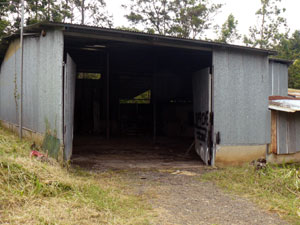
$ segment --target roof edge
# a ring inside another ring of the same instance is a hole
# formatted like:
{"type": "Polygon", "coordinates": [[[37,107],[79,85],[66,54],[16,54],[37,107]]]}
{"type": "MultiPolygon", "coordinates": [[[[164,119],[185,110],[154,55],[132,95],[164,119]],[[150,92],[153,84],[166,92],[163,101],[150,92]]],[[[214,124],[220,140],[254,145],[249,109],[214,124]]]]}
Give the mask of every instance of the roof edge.
{"type": "Polygon", "coordinates": [[[93,31],[98,31],[116,33],[126,34],[131,35],[135,35],[147,37],[155,39],[164,39],[176,41],[181,41],[192,44],[196,44],[207,45],[212,47],[229,48],[243,50],[248,51],[259,52],[264,53],[270,55],[277,55],[277,52],[272,50],[256,48],[239,45],[236,45],[223,43],[211,41],[191,39],[187,38],[181,38],[173,36],[164,35],[156,34],[148,34],[150,33],[132,31],[110,28],[92,26],[77,24],[66,23],[52,22],[42,22],[34,24],[25,27],[24,30],[27,31],[38,29],[41,29],[49,27],[59,27],[64,29],[65,30],[72,28],[73,29],[93,31]]]}

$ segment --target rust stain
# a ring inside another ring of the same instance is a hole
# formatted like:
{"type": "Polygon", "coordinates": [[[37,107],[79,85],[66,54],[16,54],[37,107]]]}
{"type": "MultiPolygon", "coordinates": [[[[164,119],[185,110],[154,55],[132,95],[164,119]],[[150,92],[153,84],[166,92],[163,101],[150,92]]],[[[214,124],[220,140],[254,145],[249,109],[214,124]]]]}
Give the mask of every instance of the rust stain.
{"type": "Polygon", "coordinates": [[[6,61],[16,53],[19,48],[20,50],[20,43],[19,39],[15,39],[17,40],[12,41],[9,46],[5,55],[4,61],[6,61]]]}

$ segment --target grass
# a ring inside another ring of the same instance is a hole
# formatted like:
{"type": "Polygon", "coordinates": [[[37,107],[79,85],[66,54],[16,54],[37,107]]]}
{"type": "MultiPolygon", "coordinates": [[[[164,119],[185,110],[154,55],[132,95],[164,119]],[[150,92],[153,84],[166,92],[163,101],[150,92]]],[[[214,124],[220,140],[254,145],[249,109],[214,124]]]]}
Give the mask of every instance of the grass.
{"type": "Polygon", "coordinates": [[[272,165],[268,165],[264,168],[257,170],[254,166],[237,167],[232,167],[221,169],[219,169],[203,175],[203,179],[212,181],[229,192],[241,195],[241,196],[249,198],[259,204],[263,208],[276,213],[286,220],[296,225],[300,225],[300,165],[284,165],[280,166],[272,165]]]}
{"type": "Polygon", "coordinates": [[[152,217],[152,212],[150,207],[144,203],[143,199],[128,194],[128,185],[122,182],[114,172],[97,173],[87,172],[77,168],[62,168],[56,161],[42,162],[35,159],[30,159],[29,155],[31,142],[27,140],[20,141],[15,135],[0,127],[0,224],[119,224],[149,224],[152,217]]]}

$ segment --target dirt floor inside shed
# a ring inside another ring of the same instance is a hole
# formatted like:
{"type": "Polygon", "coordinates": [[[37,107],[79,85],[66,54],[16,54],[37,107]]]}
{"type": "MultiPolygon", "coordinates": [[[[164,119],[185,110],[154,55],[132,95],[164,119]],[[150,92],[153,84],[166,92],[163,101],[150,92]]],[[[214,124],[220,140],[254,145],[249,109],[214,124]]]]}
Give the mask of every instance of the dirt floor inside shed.
{"type": "Polygon", "coordinates": [[[72,158],[73,163],[85,168],[89,168],[97,170],[134,169],[145,169],[168,168],[178,167],[179,168],[198,168],[203,165],[198,155],[193,151],[188,151],[194,141],[190,138],[182,139],[158,138],[155,145],[152,138],[127,137],[121,138],[113,138],[108,140],[94,136],[82,136],[75,138],[74,144],[74,152],[72,158]]]}
{"type": "Polygon", "coordinates": [[[75,146],[75,153],[72,160],[74,165],[78,165],[86,169],[101,173],[105,171],[111,171],[112,176],[116,176],[126,183],[128,187],[126,191],[144,199],[149,203],[157,216],[149,224],[166,225],[194,225],[205,224],[209,225],[216,224],[220,225],[245,224],[258,224],[262,225],[289,224],[280,219],[278,215],[270,213],[261,209],[246,199],[226,193],[210,182],[205,181],[200,177],[204,174],[214,169],[203,165],[195,153],[185,154],[191,143],[177,140],[169,140],[163,139],[159,140],[157,145],[152,145],[152,139],[119,139],[112,141],[108,141],[91,137],[82,137],[77,139],[75,146]]]}

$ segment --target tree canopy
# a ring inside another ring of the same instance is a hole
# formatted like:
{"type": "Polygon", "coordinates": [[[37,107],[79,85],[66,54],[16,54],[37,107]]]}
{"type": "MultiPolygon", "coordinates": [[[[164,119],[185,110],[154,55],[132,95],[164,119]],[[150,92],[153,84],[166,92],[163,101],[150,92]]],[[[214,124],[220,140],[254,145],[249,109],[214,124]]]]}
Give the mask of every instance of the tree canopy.
{"type": "Polygon", "coordinates": [[[289,68],[289,87],[291,88],[295,88],[300,89],[300,30],[296,30],[292,35],[290,38],[282,38],[280,42],[275,48],[278,52],[278,57],[284,59],[293,60],[294,62],[289,68]]]}
{"type": "Polygon", "coordinates": [[[226,43],[233,43],[241,38],[241,36],[238,32],[237,28],[238,22],[233,15],[234,14],[230,14],[227,19],[224,23],[220,29],[219,25],[214,28],[216,29],[218,34],[218,39],[217,37],[216,41],[226,43]]]}
{"type": "Polygon", "coordinates": [[[129,9],[129,13],[125,16],[131,24],[131,25],[136,26],[140,25],[141,29],[150,33],[156,33],[165,35],[167,34],[184,38],[199,38],[205,30],[211,29],[212,21],[214,16],[222,6],[221,4],[214,4],[209,0],[131,0],[131,4],[129,6],[123,5],[124,8],[129,9]]]}
{"type": "Polygon", "coordinates": [[[258,47],[268,49],[272,48],[278,44],[281,38],[286,37],[288,32],[287,29],[287,21],[282,15],[286,10],[285,8],[281,8],[277,5],[282,1],[280,0],[261,0],[261,6],[256,13],[259,23],[249,28],[249,35],[244,37],[244,42],[247,46],[258,47]]]}
{"type": "MultiPolygon", "coordinates": [[[[25,4],[25,21],[26,25],[28,25],[43,21],[64,22],[78,23],[101,26],[112,27],[112,18],[105,9],[106,4],[104,0],[26,0],[24,6],[25,4]],[[83,20],[86,16],[89,20],[83,20]]],[[[0,0],[0,38],[5,35],[9,34],[19,29],[21,20],[21,0],[0,0]]]]}

